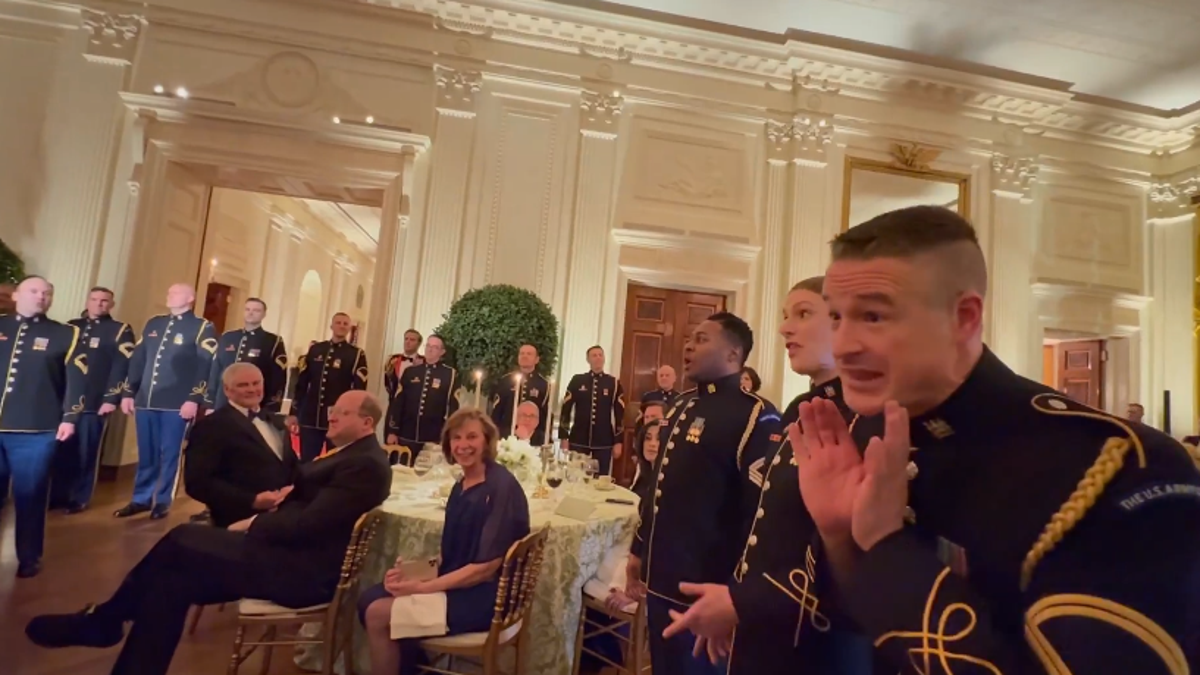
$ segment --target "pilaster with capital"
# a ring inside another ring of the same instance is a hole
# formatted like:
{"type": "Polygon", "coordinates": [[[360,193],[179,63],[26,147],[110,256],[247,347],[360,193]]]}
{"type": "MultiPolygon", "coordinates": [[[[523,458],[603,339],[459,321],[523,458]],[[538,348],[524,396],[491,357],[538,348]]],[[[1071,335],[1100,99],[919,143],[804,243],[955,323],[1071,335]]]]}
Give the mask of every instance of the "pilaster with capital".
{"type": "Polygon", "coordinates": [[[96,251],[101,245],[110,194],[113,187],[111,170],[123,114],[119,99],[144,21],[142,16],[107,13],[84,8],[81,12],[81,30],[63,37],[43,131],[45,165],[41,172],[50,178],[43,194],[35,228],[39,241],[52,242],[47,268],[39,271],[52,280],[60,300],[51,312],[59,319],[74,317],[90,286],[95,283],[99,266],[96,251]]]}
{"type": "MultiPolygon", "coordinates": [[[[829,263],[829,241],[839,233],[841,221],[834,167],[841,167],[843,152],[833,142],[834,128],[832,122],[826,117],[810,113],[800,113],[793,118],[790,126],[791,162],[792,166],[790,203],[792,208],[788,218],[789,232],[786,286],[814,276],[823,275],[829,263]]],[[[793,373],[784,361],[779,368],[783,375],[781,406],[810,387],[808,378],[793,373]]],[[[779,312],[776,308],[763,316],[775,316],[779,312]]]]}
{"type": "MultiPolygon", "coordinates": [[[[777,316],[787,287],[787,280],[783,278],[788,223],[792,191],[790,172],[796,142],[792,123],[768,120],[765,125],[766,156],[762,246],[758,261],[759,283],[761,289],[758,316],[766,320],[777,316]]],[[[762,394],[770,400],[779,401],[783,388],[784,370],[778,349],[761,349],[755,351],[756,365],[762,379],[762,394]]],[[[771,327],[764,324],[763,329],[769,331],[771,327]]]]}
{"type": "Polygon", "coordinates": [[[624,100],[620,96],[584,90],[580,95],[580,109],[578,167],[575,179],[575,205],[571,231],[571,239],[564,318],[563,373],[583,372],[586,351],[592,344],[602,344],[602,313],[596,308],[617,306],[617,298],[605,296],[605,290],[614,286],[604,282],[608,269],[614,196],[616,189],[617,139],[624,100]]]}
{"type": "Polygon", "coordinates": [[[1149,360],[1149,392],[1156,399],[1142,401],[1156,424],[1161,420],[1161,391],[1171,391],[1171,433],[1176,436],[1196,433],[1196,406],[1197,356],[1194,348],[1195,308],[1197,213],[1190,199],[1200,193],[1200,170],[1159,180],[1151,188],[1148,195],[1150,218],[1147,224],[1146,267],[1149,271],[1151,303],[1148,310],[1150,335],[1146,336],[1149,360]]]}
{"type": "Polygon", "coordinates": [[[435,75],[438,91],[437,116],[430,159],[430,172],[424,223],[420,274],[413,327],[427,334],[436,327],[441,316],[458,295],[457,285],[468,187],[472,171],[472,158],[477,128],[477,107],[482,90],[483,81],[481,73],[435,66],[435,75]]]}
{"type": "Polygon", "coordinates": [[[997,153],[991,157],[991,219],[992,241],[990,267],[990,315],[985,323],[990,326],[990,345],[999,357],[1018,373],[1036,380],[1041,378],[1041,355],[1042,335],[1035,325],[1037,306],[1032,290],[1035,237],[1035,210],[1033,204],[1033,192],[1038,171],[1037,159],[1033,157],[997,153]]]}

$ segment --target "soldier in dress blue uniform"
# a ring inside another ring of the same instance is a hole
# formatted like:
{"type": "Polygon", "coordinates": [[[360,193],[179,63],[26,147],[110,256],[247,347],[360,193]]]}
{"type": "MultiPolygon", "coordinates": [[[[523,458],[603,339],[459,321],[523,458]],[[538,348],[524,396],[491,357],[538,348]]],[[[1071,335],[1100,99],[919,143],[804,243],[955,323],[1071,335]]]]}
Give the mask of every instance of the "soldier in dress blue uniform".
{"type": "Polygon", "coordinates": [[[205,402],[210,413],[227,402],[221,379],[224,370],[234,363],[249,362],[258,367],[263,376],[264,397],[261,408],[273,415],[280,412],[286,386],[287,372],[287,353],[283,338],[262,328],[262,323],[267,311],[266,303],[258,298],[248,298],[243,307],[243,328],[224,332],[219,338],[217,352],[214,357],[208,381],[208,396],[205,402]]]}
{"type": "Polygon", "coordinates": [[[573,376],[565,389],[560,418],[560,436],[568,440],[568,449],[588,455],[599,461],[599,474],[610,475],[612,460],[621,458],[625,404],[622,384],[613,376],[604,372],[605,356],[603,348],[597,345],[588,349],[587,358],[590,368],[589,372],[573,376]],[[578,418],[572,421],[572,413],[576,413],[578,418]]]}
{"type": "Polygon", "coordinates": [[[693,603],[690,584],[726,584],[737,565],[761,491],[751,471],[781,438],[780,416],[772,403],[740,388],[740,372],[753,346],[753,333],[742,319],[722,311],[699,324],[684,349],[685,374],[698,385],[675,399],[662,430],[662,446],[654,464],[654,489],[641,501],[639,526],[631,550],[627,572],[632,598],[645,594],[653,674],[662,675],[724,673],[725,662],[692,657],[696,638],[684,629],[666,638],[664,630],[693,603]]]}
{"type": "MultiPolygon", "coordinates": [[[[702,638],[715,658],[728,655],[731,675],[773,675],[870,673],[871,645],[817,597],[815,560],[811,549],[816,526],[802,508],[793,450],[786,436],[769,455],[752,463],[749,477],[762,491],[737,568],[730,583],[694,585],[695,601],[666,631],[671,636],[688,628],[702,638]]],[[[845,405],[832,351],[832,327],[828,309],[821,296],[823,277],[813,277],[797,283],[786,297],[780,330],[793,372],[809,377],[812,389],[794,399],[783,414],[783,427],[796,423],[800,404],[820,397],[832,401],[850,427],[859,447],[865,448],[874,420],[863,420],[845,405]]]]}
{"type": "Polygon", "coordinates": [[[439,335],[430,335],[426,343],[425,364],[407,368],[395,395],[389,404],[386,418],[385,437],[389,445],[399,444],[409,449],[409,463],[415,462],[425,443],[439,443],[445,420],[458,409],[459,405],[455,394],[460,385],[455,369],[440,362],[446,351],[444,340],[439,335]]]}
{"type": "Polygon", "coordinates": [[[1200,470],[1180,443],[1155,430],[1093,409],[1012,372],[981,343],[987,268],[972,226],[954,212],[937,207],[917,207],[885,213],[836,237],[823,290],[834,320],[834,350],[847,404],[862,415],[884,411],[884,435],[870,442],[861,460],[834,405],[818,401],[800,406],[800,429],[792,432],[803,499],[817,526],[823,550],[815,556],[831,570],[839,605],[867,633],[889,673],[1030,675],[1037,673],[1180,675],[1189,672],[1188,653],[1198,625],[1200,552],[1200,470]]]}
{"type": "Polygon", "coordinates": [[[643,410],[649,402],[659,402],[666,406],[680,393],[675,387],[677,376],[675,369],[669,365],[661,365],[656,372],[657,388],[647,391],[641,396],[640,405],[643,410]]]}
{"type": "Polygon", "coordinates": [[[86,308],[81,317],[70,321],[80,332],[78,351],[86,354],[88,362],[86,404],[76,421],[75,434],[59,448],[51,494],[51,508],[65,508],[69,515],[85,511],[94,491],[99,463],[99,455],[109,416],[119,406],[131,356],[135,347],[135,336],[131,326],[112,319],[110,312],[115,304],[113,291],[103,287],[94,287],[89,292],[86,308]]]}
{"type": "Polygon", "coordinates": [[[400,380],[404,370],[411,366],[424,364],[424,357],[418,353],[424,338],[421,333],[414,329],[409,329],[404,333],[403,352],[391,355],[385,368],[384,377],[385,389],[388,394],[389,400],[394,397],[399,387],[400,380]]]}
{"type": "Polygon", "coordinates": [[[351,331],[351,318],[347,314],[339,312],[331,320],[331,339],[313,344],[299,360],[295,391],[287,424],[291,433],[299,436],[301,462],[307,463],[319,457],[325,448],[328,425],[328,411],[343,393],[353,390],[367,390],[369,371],[364,351],[346,340],[351,331]]]}
{"type": "Polygon", "coordinates": [[[51,470],[58,442],[68,440],[75,432],[75,423],[86,406],[88,361],[86,353],[79,349],[79,333],[77,328],[48,319],[44,314],[49,305],[51,286],[44,278],[33,276],[23,280],[14,292],[15,312],[0,316],[0,360],[6,369],[4,390],[0,393],[0,484],[6,485],[11,476],[15,514],[15,545],[18,562],[17,577],[35,577],[41,569],[46,511],[51,470]]]}
{"type": "Polygon", "coordinates": [[[211,363],[217,348],[217,339],[212,323],[194,314],[195,290],[187,284],[176,284],[169,287],[166,303],[169,313],[153,317],[146,324],[132,356],[121,403],[122,410],[127,414],[134,414],[139,456],[133,496],[129,504],[114,513],[117,517],[124,518],[150,511],[152,520],[167,516],[177,486],[181,451],[189,427],[206,397],[211,363]]]}
{"type": "Polygon", "coordinates": [[[506,375],[499,385],[499,391],[493,395],[491,403],[491,416],[503,438],[509,436],[515,428],[515,410],[524,401],[531,401],[538,406],[539,420],[537,428],[530,440],[532,445],[539,446],[544,445],[549,414],[549,383],[546,378],[535,371],[541,358],[535,345],[526,343],[521,346],[518,353],[518,369],[506,375]]]}

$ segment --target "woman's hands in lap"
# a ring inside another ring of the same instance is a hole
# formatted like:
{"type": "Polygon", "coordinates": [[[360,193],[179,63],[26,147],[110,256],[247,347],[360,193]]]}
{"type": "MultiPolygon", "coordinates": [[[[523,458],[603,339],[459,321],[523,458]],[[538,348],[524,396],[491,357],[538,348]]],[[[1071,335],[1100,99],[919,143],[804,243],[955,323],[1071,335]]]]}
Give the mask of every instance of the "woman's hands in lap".
{"type": "Polygon", "coordinates": [[[420,593],[422,582],[418,581],[404,579],[404,574],[398,569],[394,568],[387,571],[383,582],[384,589],[394,597],[403,597],[413,595],[420,593]]]}

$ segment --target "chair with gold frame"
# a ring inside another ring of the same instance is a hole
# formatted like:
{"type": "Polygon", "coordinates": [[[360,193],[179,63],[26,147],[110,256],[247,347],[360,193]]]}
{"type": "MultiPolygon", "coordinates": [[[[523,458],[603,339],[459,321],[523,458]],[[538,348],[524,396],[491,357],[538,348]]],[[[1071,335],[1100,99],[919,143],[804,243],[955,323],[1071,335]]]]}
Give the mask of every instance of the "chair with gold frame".
{"type": "Polygon", "coordinates": [[[434,656],[433,664],[419,667],[419,673],[434,673],[440,675],[458,675],[461,671],[452,670],[455,658],[461,657],[481,667],[483,675],[499,675],[502,671],[500,658],[507,646],[513,649],[515,661],[514,675],[523,675],[526,669],[526,641],[529,614],[540,573],[548,532],[548,525],[515,543],[509,549],[502,564],[494,616],[489,631],[423,639],[419,645],[434,656]]]}
{"type": "Polygon", "coordinates": [[[389,458],[389,461],[393,466],[398,465],[410,466],[412,461],[412,453],[411,449],[405,446],[397,444],[390,444],[381,446],[389,458]]]}
{"type": "Polygon", "coordinates": [[[270,671],[271,652],[277,646],[324,645],[323,675],[333,675],[335,662],[341,657],[344,673],[352,673],[352,639],[356,616],[356,604],[360,571],[371,543],[382,520],[382,512],[376,509],[360,517],[356,524],[347,548],[339,581],[331,602],[299,609],[286,608],[264,600],[243,599],[239,603],[238,625],[227,675],[236,675],[241,665],[259,646],[264,648],[261,671],[264,675],[270,671]],[[280,638],[277,634],[280,627],[298,627],[307,623],[322,623],[321,634],[314,638],[304,638],[297,635],[280,638]],[[255,640],[246,640],[246,631],[252,628],[263,628],[262,636],[255,640]]]}
{"type": "Polygon", "coordinates": [[[582,605],[577,632],[573,675],[579,675],[583,656],[588,655],[601,661],[608,670],[627,675],[641,675],[650,670],[645,607],[643,602],[638,602],[633,612],[629,613],[608,608],[604,601],[593,598],[582,591],[582,605]],[[622,664],[615,663],[604,655],[589,649],[586,645],[587,639],[604,635],[612,635],[621,646],[622,664]],[[611,623],[602,624],[587,617],[590,609],[613,619],[611,623]],[[619,630],[628,625],[628,636],[622,635],[619,630]]]}

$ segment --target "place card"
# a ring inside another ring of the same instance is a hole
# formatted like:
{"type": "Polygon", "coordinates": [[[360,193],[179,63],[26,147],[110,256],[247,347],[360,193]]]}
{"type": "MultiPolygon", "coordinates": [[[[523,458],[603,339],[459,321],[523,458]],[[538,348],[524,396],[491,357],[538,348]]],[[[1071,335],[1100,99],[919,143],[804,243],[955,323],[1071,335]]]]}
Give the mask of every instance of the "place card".
{"type": "Polygon", "coordinates": [[[556,509],[554,514],[572,519],[582,521],[587,521],[596,508],[596,504],[589,500],[577,498],[569,495],[564,497],[556,509]]]}

